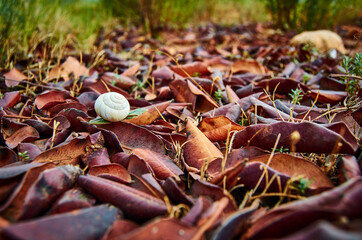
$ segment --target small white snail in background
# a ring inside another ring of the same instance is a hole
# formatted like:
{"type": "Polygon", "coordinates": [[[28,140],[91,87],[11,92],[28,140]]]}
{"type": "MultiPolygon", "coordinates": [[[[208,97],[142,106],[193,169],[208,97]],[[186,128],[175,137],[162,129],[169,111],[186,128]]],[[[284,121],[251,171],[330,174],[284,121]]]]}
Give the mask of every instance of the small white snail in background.
{"type": "Polygon", "coordinates": [[[95,103],[95,110],[98,115],[104,119],[109,121],[114,122],[120,121],[127,117],[130,111],[130,106],[128,100],[122,95],[118,93],[114,92],[110,92],[102,94],[98,97],[95,103]]]}

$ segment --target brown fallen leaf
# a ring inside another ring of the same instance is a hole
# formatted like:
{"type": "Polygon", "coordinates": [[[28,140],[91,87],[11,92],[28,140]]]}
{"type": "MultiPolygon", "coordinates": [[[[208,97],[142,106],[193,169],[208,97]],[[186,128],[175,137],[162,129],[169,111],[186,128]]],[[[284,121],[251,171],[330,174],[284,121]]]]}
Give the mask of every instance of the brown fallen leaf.
{"type": "Polygon", "coordinates": [[[209,163],[213,161],[218,158],[223,158],[223,155],[219,149],[199,130],[193,121],[193,120],[189,119],[186,125],[186,129],[188,138],[184,148],[183,155],[187,164],[200,170],[203,166],[206,160],[209,163]]]}
{"type": "Polygon", "coordinates": [[[166,155],[155,152],[149,149],[148,149],[137,148],[132,150],[133,153],[147,162],[151,167],[157,178],[161,180],[164,180],[171,176],[173,178],[178,182],[182,181],[181,180],[179,176],[183,174],[183,171],[166,155]]]}
{"type": "Polygon", "coordinates": [[[12,107],[19,102],[21,98],[20,93],[19,91],[15,91],[11,92],[6,92],[2,98],[0,100],[0,107],[5,108],[10,108],[12,107]]]}
{"type": "Polygon", "coordinates": [[[245,127],[235,123],[228,118],[224,116],[217,116],[219,117],[208,118],[204,118],[200,123],[198,127],[209,140],[213,142],[217,142],[226,140],[228,137],[231,138],[233,133],[245,129],[245,127]]]}
{"type": "Polygon", "coordinates": [[[146,111],[140,115],[132,118],[130,119],[126,119],[123,121],[127,122],[132,123],[136,125],[146,125],[150,124],[160,117],[160,114],[162,114],[170,104],[171,102],[172,101],[168,101],[166,102],[160,103],[144,107],[143,107],[146,111]]]}
{"type": "Polygon", "coordinates": [[[271,150],[275,143],[278,134],[281,134],[280,140],[277,148],[281,147],[291,149],[294,147],[296,152],[333,153],[345,153],[354,154],[356,148],[348,142],[339,134],[315,123],[307,122],[300,123],[284,122],[278,122],[270,125],[260,124],[249,126],[235,134],[235,140],[234,138],[233,148],[238,148],[242,146],[256,146],[267,150],[271,150]],[[300,136],[298,141],[294,141],[294,145],[290,135],[294,132],[298,132],[300,136]]]}
{"type": "Polygon", "coordinates": [[[122,122],[113,122],[115,123],[97,125],[99,128],[111,131],[116,135],[119,141],[122,146],[122,148],[130,150],[136,148],[147,148],[159,153],[164,153],[165,151],[164,144],[161,139],[160,139],[154,134],[150,131],[146,129],[136,125],[130,123],[122,122]]]}
{"type": "Polygon", "coordinates": [[[11,221],[13,221],[19,217],[21,213],[24,200],[29,190],[38,177],[43,171],[47,169],[53,168],[56,166],[48,162],[40,165],[36,165],[27,171],[20,184],[5,203],[0,208],[1,215],[11,221]]]}
{"type": "Polygon", "coordinates": [[[12,87],[16,86],[23,80],[27,79],[27,75],[26,77],[20,70],[16,68],[12,68],[10,71],[4,74],[5,79],[5,83],[7,87],[12,87]]]}
{"type": "Polygon", "coordinates": [[[90,145],[91,144],[87,141],[89,140],[76,138],[67,143],[68,144],[58,146],[48,150],[42,153],[35,158],[33,162],[47,162],[52,163],[58,165],[75,165],[79,164],[80,158],[80,156],[86,153],[86,147],[90,145]]]}
{"type": "Polygon", "coordinates": [[[247,72],[257,74],[263,74],[268,73],[268,69],[256,60],[238,60],[234,62],[231,67],[231,71],[234,73],[243,72],[247,72]]]}
{"type": "Polygon", "coordinates": [[[39,138],[39,134],[36,129],[30,126],[25,126],[16,131],[10,136],[6,138],[6,145],[12,149],[16,147],[21,143],[23,142],[32,141],[39,138]]]}
{"type": "Polygon", "coordinates": [[[89,169],[88,174],[91,175],[101,177],[122,183],[130,183],[132,180],[131,176],[129,173],[122,165],[114,163],[111,163],[107,165],[103,165],[93,166],[89,169]]]}
{"type": "Polygon", "coordinates": [[[3,229],[4,236],[9,239],[27,239],[31,240],[46,239],[60,240],[63,239],[99,239],[113,223],[115,220],[119,219],[122,214],[120,212],[117,208],[103,204],[98,206],[77,210],[67,213],[53,215],[11,225],[3,229]]]}
{"type": "MultiPolygon", "coordinates": [[[[310,185],[311,188],[332,188],[333,186],[332,182],[318,166],[311,162],[303,158],[296,157],[288,154],[280,153],[276,153],[273,157],[270,162],[269,166],[280,173],[285,174],[291,177],[302,176],[300,177],[307,178],[313,182],[310,185]]],[[[268,162],[270,155],[263,155],[252,158],[247,162],[261,162],[265,164],[268,162]]]]}
{"type": "Polygon", "coordinates": [[[57,78],[62,78],[66,81],[70,81],[70,74],[73,74],[76,79],[80,77],[82,75],[87,75],[89,70],[76,59],[76,58],[69,56],[66,60],[65,62],[60,65],[56,66],[49,72],[48,79],[51,80],[57,78]]]}
{"type": "Polygon", "coordinates": [[[164,202],[152,196],[130,187],[116,182],[93,176],[80,176],[78,179],[78,183],[80,187],[84,188],[85,190],[93,195],[98,199],[104,202],[113,204],[121,209],[124,213],[126,217],[136,220],[141,221],[148,220],[154,217],[162,215],[167,212],[167,208],[164,202]]]}

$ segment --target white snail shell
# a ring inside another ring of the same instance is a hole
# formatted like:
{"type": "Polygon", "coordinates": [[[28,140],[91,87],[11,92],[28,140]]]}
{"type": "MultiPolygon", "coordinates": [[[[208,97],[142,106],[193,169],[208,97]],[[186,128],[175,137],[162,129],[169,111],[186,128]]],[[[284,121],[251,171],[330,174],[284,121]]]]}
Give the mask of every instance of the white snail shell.
{"type": "Polygon", "coordinates": [[[120,121],[127,117],[130,111],[130,106],[128,100],[122,95],[118,93],[114,92],[110,92],[102,94],[98,97],[95,103],[95,110],[98,115],[104,119],[109,121],[114,122],[120,121]]]}

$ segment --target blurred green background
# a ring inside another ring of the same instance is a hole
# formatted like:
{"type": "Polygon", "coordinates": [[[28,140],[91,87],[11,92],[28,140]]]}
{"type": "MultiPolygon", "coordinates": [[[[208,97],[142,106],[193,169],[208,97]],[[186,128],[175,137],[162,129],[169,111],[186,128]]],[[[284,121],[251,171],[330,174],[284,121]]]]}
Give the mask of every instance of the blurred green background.
{"type": "Polygon", "coordinates": [[[18,53],[29,54],[38,44],[48,44],[51,57],[68,46],[80,51],[88,52],[92,50],[93,44],[100,30],[106,32],[120,25],[125,27],[130,26],[136,26],[150,35],[154,36],[158,29],[167,27],[176,28],[184,28],[206,22],[211,22],[224,25],[238,24],[249,22],[259,22],[272,21],[275,27],[283,30],[292,29],[296,31],[325,28],[332,28],[338,24],[360,24],[362,0],[228,0],[51,0],[0,0],[0,50],[3,57],[18,53]]]}

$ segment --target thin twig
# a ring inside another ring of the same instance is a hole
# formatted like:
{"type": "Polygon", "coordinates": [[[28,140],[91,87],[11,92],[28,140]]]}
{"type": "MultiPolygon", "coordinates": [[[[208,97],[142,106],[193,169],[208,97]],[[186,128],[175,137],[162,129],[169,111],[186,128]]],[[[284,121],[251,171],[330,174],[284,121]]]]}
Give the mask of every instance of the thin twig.
{"type": "Polygon", "coordinates": [[[337,74],[330,74],[331,77],[344,77],[353,78],[357,79],[362,80],[362,77],[358,76],[351,75],[337,74]]]}

